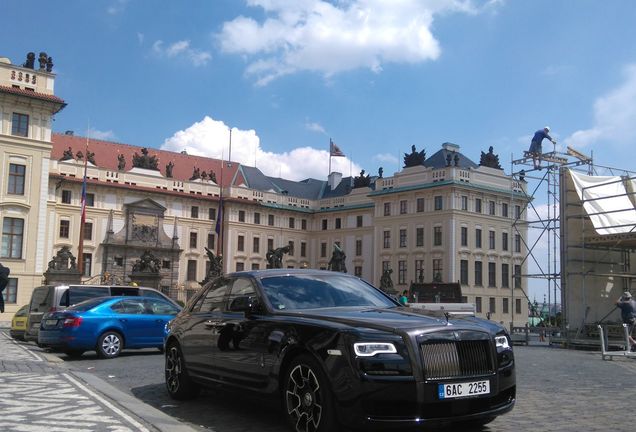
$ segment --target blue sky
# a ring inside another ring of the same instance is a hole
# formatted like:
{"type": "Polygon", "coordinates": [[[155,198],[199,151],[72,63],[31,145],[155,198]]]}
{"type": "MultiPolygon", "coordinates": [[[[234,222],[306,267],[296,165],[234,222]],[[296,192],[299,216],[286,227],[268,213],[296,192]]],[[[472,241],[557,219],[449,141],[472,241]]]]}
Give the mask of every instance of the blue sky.
{"type": "Polygon", "coordinates": [[[548,124],[560,145],[569,144],[586,153],[593,153],[597,164],[631,169],[636,159],[632,150],[636,135],[636,2],[629,0],[598,1],[588,0],[484,0],[480,1],[438,0],[213,0],[167,1],[135,0],[37,0],[3,3],[0,55],[22,64],[28,51],[46,51],[55,61],[56,93],[69,104],[57,117],[53,129],[85,135],[89,125],[94,138],[227,158],[228,126],[233,129],[232,159],[261,168],[266,174],[296,179],[311,177],[326,179],[330,137],[348,157],[334,159],[338,171],[357,174],[362,167],[373,174],[383,165],[385,176],[397,171],[402,155],[414,145],[432,155],[444,141],[459,144],[463,153],[475,161],[491,145],[508,173],[512,156],[520,157],[534,131],[548,124]]]}

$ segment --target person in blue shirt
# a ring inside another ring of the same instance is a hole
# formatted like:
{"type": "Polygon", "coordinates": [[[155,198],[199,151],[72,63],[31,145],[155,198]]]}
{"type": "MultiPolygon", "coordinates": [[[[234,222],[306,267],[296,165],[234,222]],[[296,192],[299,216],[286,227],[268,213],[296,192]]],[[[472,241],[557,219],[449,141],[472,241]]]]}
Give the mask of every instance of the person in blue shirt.
{"type": "Polygon", "coordinates": [[[632,336],[633,331],[636,326],[636,301],[634,301],[630,292],[626,291],[619,299],[616,304],[621,311],[621,316],[623,323],[628,326],[628,335],[629,341],[631,345],[632,351],[636,351],[636,340],[632,336]]]}
{"type": "Polygon", "coordinates": [[[408,291],[406,290],[404,290],[399,298],[399,304],[400,302],[403,306],[407,306],[408,304],[408,291]]]}
{"type": "Polygon", "coordinates": [[[556,144],[556,140],[554,140],[549,134],[550,130],[551,129],[547,126],[542,129],[536,131],[531,141],[531,145],[528,153],[530,153],[533,159],[534,169],[541,169],[540,164],[540,156],[543,152],[542,151],[542,141],[547,138],[549,140],[554,144],[556,144]]]}

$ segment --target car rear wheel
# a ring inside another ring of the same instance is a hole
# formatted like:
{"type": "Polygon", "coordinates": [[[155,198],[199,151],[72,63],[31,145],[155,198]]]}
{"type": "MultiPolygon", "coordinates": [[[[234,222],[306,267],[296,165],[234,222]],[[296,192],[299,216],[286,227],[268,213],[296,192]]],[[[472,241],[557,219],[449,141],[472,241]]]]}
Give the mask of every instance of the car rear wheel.
{"type": "Polygon", "coordinates": [[[100,358],[113,358],[119,356],[123,347],[123,341],[122,336],[118,333],[114,331],[108,331],[103,333],[98,340],[97,347],[97,352],[100,358]]]}
{"type": "Polygon", "coordinates": [[[336,422],[332,396],[328,385],[328,381],[318,362],[308,355],[301,355],[292,361],[284,377],[283,404],[288,422],[295,432],[329,432],[339,430],[336,422]]]}
{"type": "Polygon", "coordinates": [[[167,346],[165,357],[165,380],[167,389],[169,394],[173,399],[180,400],[186,400],[194,397],[200,392],[200,387],[191,380],[185,367],[182,353],[180,347],[177,343],[173,342],[167,346]]]}

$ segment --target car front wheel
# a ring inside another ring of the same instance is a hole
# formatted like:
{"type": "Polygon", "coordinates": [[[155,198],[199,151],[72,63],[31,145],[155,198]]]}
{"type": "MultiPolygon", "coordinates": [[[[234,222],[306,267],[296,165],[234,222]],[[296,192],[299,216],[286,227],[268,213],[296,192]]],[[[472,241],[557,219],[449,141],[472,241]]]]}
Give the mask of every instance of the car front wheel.
{"type": "Polygon", "coordinates": [[[165,354],[165,376],[166,386],[169,394],[173,399],[180,400],[190,399],[196,396],[199,392],[200,388],[191,380],[185,367],[182,354],[179,345],[173,342],[168,345],[165,354]]]}
{"type": "Polygon", "coordinates": [[[120,334],[116,332],[112,331],[108,331],[101,335],[98,341],[97,348],[97,352],[100,358],[113,358],[119,356],[123,347],[123,340],[120,334]]]}
{"type": "Polygon", "coordinates": [[[338,430],[332,398],[326,377],[317,361],[308,355],[303,355],[294,359],[287,370],[284,383],[283,405],[288,422],[295,432],[330,432],[338,430]]]}

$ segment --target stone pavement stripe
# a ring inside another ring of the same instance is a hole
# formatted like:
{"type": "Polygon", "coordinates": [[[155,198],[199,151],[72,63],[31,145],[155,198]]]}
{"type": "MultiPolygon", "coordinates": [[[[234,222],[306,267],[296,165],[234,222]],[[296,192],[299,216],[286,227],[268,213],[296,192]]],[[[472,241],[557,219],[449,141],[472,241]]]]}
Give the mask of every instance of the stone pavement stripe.
{"type": "Polygon", "coordinates": [[[37,361],[42,362],[44,359],[32,351],[25,348],[2,331],[0,331],[0,336],[2,345],[2,349],[0,349],[0,360],[9,360],[13,361],[20,360],[37,361]]]}

